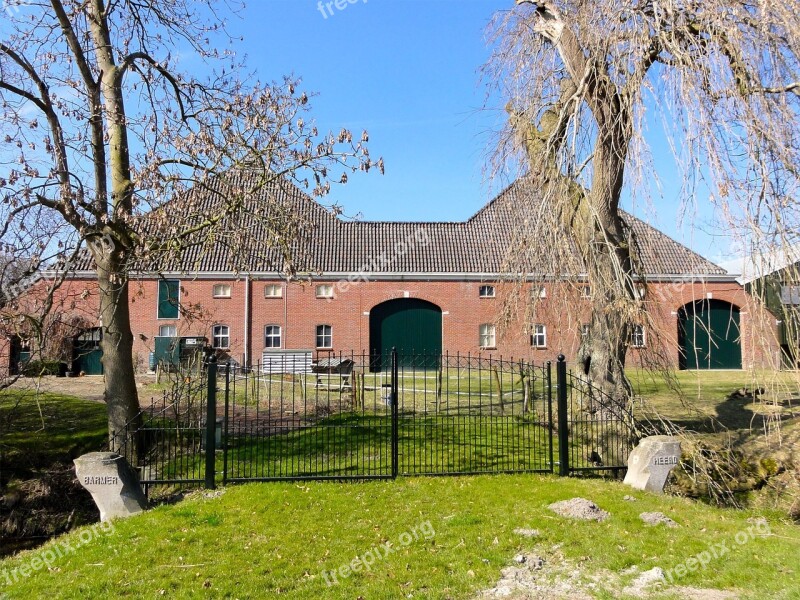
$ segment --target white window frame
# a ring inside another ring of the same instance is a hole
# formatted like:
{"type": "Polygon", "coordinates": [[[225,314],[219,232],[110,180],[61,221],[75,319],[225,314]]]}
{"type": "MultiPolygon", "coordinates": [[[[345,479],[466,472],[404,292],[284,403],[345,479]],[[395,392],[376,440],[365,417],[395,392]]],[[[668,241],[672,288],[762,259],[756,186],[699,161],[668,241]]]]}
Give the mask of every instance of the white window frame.
{"type": "Polygon", "coordinates": [[[223,324],[217,324],[212,327],[212,347],[215,349],[221,349],[226,350],[230,348],[230,326],[223,324]],[[221,340],[226,340],[226,344],[218,344],[217,339],[221,340]],[[220,332],[224,327],[224,333],[220,332]]]}
{"type": "Polygon", "coordinates": [[[328,324],[320,324],[316,326],[315,333],[315,340],[316,348],[321,349],[333,349],[333,341],[332,326],[328,324]],[[322,344],[320,344],[320,339],[324,340],[322,344]],[[328,329],[326,334],[324,328],[328,329]],[[327,338],[327,345],[325,342],[325,338],[327,338]],[[322,334],[320,331],[322,328],[322,334]]]}
{"type": "Polygon", "coordinates": [[[582,299],[589,299],[592,297],[592,293],[591,286],[587,285],[585,285],[581,287],[580,295],[582,299]]]}
{"type": "Polygon", "coordinates": [[[581,325],[581,337],[586,339],[589,335],[590,331],[590,324],[588,323],[584,323],[582,324],[581,325]]]}
{"type": "Polygon", "coordinates": [[[214,284],[213,288],[212,293],[213,298],[231,298],[232,294],[232,286],[229,284],[214,284]]]}
{"type": "Polygon", "coordinates": [[[631,347],[636,348],[642,348],[646,347],[646,331],[643,325],[634,325],[631,334],[631,347]]]}
{"type": "Polygon", "coordinates": [[[315,291],[316,298],[326,299],[330,299],[334,298],[334,288],[333,284],[317,284],[315,291]]]}
{"type": "Polygon", "coordinates": [[[491,348],[496,348],[496,325],[489,323],[485,323],[479,325],[479,347],[488,349],[491,348]]]}
{"type": "Polygon", "coordinates": [[[531,346],[535,348],[547,348],[547,330],[546,325],[542,324],[536,324],[532,326],[531,335],[531,346]]]}
{"type": "Polygon", "coordinates": [[[283,298],[283,286],[279,284],[266,284],[264,288],[264,297],[269,299],[274,298],[283,298]]]}
{"type": "Polygon", "coordinates": [[[177,326],[173,324],[174,325],[159,325],[159,337],[164,337],[173,338],[177,337],[177,326]],[[165,330],[171,330],[172,334],[165,335],[165,330]]]}
{"type": "Polygon", "coordinates": [[[282,329],[280,325],[274,324],[269,324],[264,326],[264,344],[265,348],[273,348],[278,349],[282,348],[282,329]],[[268,339],[272,339],[273,343],[271,346],[268,342],[268,339]],[[277,345],[274,344],[274,342],[277,338],[277,345]],[[273,328],[273,331],[269,332],[270,328],[273,328]]]}
{"type": "Polygon", "coordinates": [[[479,298],[495,298],[496,294],[495,285],[481,285],[479,288],[479,298]]]}
{"type": "Polygon", "coordinates": [[[540,286],[535,286],[531,288],[531,297],[542,299],[547,298],[547,288],[544,284],[540,286]]]}

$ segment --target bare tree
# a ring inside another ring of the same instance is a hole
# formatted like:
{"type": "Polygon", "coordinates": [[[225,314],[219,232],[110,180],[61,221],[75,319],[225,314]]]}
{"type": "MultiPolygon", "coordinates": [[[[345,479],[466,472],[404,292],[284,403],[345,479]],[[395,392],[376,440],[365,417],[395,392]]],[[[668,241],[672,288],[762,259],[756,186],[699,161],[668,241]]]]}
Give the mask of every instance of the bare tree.
{"type": "Polygon", "coordinates": [[[729,227],[758,248],[765,240],[779,249],[797,239],[800,222],[797,203],[800,130],[797,126],[800,103],[800,17],[793,0],[747,3],[734,0],[687,1],[620,0],[609,3],[516,0],[517,7],[498,17],[494,25],[495,54],[487,69],[508,101],[509,123],[497,154],[505,166],[519,157],[531,191],[508,264],[513,272],[554,273],[591,289],[592,321],[580,349],[580,359],[589,378],[626,404],[631,395],[623,367],[633,325],[647,322],[647,303],[640,287],[647,285],[640,259],[640,244],[619,205],[625,193],[635,202],[647,201],[659,181],[647,143],[648,124],[661,119],[682,174],[681,201],[690,207],[705,190],[729,227]]]}
{"type": "MultiPolygon", "coordinates": [[[[220,11],[230,12],[231,5],[212,1],[164,0],[104,2],[100,0],[53,0],[27,3],[9,15],[8,34],[0,43],[0,97],[5,148],[0,152],[2,203],[2,240],[10,234],[19,241],[11,250],[18,253],[27,244],[38,246],[37,256],[54,243],[67,244],[63,251],[70,254],[84,247],[91,253],[98,277],[103,359],[110,430],[120,431],[139,411],[133,366],[127,271],[142,255],[155,262],[159,252],[175,252],[187,239],[213,238],[215,229],[240,212],[246,200],[294,181],[323,196],[330,189],[329,176],[347,180],[340,170],[366,170],[375,165],[366,148],[366,134],[355,139],[348,130],[321,136],[308,117],[308,97],[291,77],[270,85],[246,80],[244,67],[229,50],[232,40],[226,35],[220,11]],[[168,199],[192,186],[222,190],[214,206],[194,204],[190,193],[180,209],[160,210],[168,199]],[[42,218],[66,225],[75,236],[43,241],[38,224],[42,218]],[[198,77],[179,66],[188,56],[200,57],[206,76],[198,77]],[[236,177],[243,169],[257,177],[236,177]]],[[[252,218],[263,218],[275,245],[290,248],[287,237],[298,229],[286,225],[290,216],[272,206],[249,207],[252,218]]]]}

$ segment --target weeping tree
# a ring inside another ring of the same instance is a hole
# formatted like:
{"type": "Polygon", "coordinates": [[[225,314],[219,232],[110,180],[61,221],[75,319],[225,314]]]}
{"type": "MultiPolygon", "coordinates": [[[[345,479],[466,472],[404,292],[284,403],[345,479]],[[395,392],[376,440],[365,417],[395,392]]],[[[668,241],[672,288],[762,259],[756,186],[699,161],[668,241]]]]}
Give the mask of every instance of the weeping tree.
{"type": "Polygon", "coordinates": [[[509,250],[508,269],[515,273],[552,273],[590,289],[591,322],[578,353],[587,377],[627,407],[632,392],[623,368],[633,326],[649,322],[641,249],[649,240],[638,239],[620,207],[623,197],[640,204],[654,200],[651,195],[659,187],[657,166],[647,144],[650,130],[660,122],[681,176],[680,199],[685,210],[708,197],[725,226],[753,249],[766,248],[779,253],[787,251],[800,235],[798,195],[800,80],[800,17],[793,0],[747,3],[728,0],[685,2],[622,0],[609,3],[517,0],[515,8],[498,16],[493,24],[494,53],[487,70],[507,100],[508,123],[499,145],[499,164],[521,169],[527,184],[514,244],[509,250]]]}
{"type": "MultiPolygon", "coordinates": [[[[105,385],[110,431],[120,431],[139,411],[134,374],[129,306],[129,270],[138,263],[158,264],[160,255],[173,257],[185,244],[235,238],[221,227],[241,221],[245,206],[248,220],[261,219],[269,234],[267,244],[285,250],[285,270],[292,271],[291,237],[303,229],[278,201],[282,189],[297,183],[317,197],[328,193],[333,182],[346,182],[346,172],[383,166],[369,157],[366,134],[354,137],[348,130],[320,135],[309,116],[309,98],[292,78],[265,84],[251,78],[233,52],[220,12],[236,9],[213,1],[151,0],[55,0],[29,2],[9,10],[0,43],[0,98],[3,114],[0,130],[5,140],[0,156],[2,197],[0,231],[8,254],[29,254],[26,259],[37,263],[56,246],[65,257],[86,249],[97,272],[105,385]],[[184,193],[188,188],[213,190],[218,197],[212,204],[200,201],[204,194],[184,193]],[[54,238],[42,222],[66,228],[67,233],[54,238]],[[183,198],[178,208],[168,201],[177,195],[183,198]],[[198,74],[183,65],[199,63],[198,74]]],[[[69,270],[69,260],[47,268],[69,270]]]]}

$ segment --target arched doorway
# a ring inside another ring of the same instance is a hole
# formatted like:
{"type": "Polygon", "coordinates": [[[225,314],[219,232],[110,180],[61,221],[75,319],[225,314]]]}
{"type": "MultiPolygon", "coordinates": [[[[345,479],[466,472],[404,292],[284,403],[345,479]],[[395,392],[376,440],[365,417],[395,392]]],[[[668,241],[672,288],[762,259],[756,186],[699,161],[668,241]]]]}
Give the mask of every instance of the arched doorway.
{"type": "Polygon", "coordinates": [[[370,345],[371,365],[373,370],[385,369],[390,365],[392,348],[396,348],[400,359],[400,365],[411,368],[437,369],[442,349],[442,310],[437,305],[424,300],[413,298],[402,298],[384,302],[374,307],[370,312],[370,345]]]}
{"type": "Polygon", "coordinates": [[[680,353],[680,369],[742,369],[742,357],[740,327],[740,312],[738,307],[726,301],[714,299],[694,301],[683,306],[678,312],[678,334],[680,353]]]}

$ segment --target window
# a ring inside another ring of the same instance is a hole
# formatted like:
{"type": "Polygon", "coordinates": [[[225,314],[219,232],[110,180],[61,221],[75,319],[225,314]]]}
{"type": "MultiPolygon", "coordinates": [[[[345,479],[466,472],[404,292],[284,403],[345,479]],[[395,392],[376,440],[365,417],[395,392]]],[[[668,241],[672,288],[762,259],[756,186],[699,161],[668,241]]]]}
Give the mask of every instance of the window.
{"type": "Polygon", "coordinates": [[[782,304],[795,306],[800,305],[800,286],[796,285],[781,285],[781,300],[782,304]]]}
{"type": "Polygon", "coordinates": [[[643,286],[638,286],[637,291],[639,299],[644,299],[646,295],[646,288],[643,286]]]}
{"type": "Polygon", "coordinates": [[[332,339],[332,326],[328,325],[317,325],[316,330],[316,348],[333,348],[332,339]]]}
{"type": "Polygon", "coordinates": [[[631,346],[637,348],[641,348],[645,346],[646,339],[644,327],[641,325],[635,325],[631,333],[631,346]]]}
{"type": "Polygon", "coordinates": [[[158,285],[158,303],[157,318],[162,319],[177,319],[179,316],[179,306],[180,284],[179,280],[159,280],[158,285]]]}
{"type": "Polygon", "coordinates": [[[590,331],[590,325],[585,323],[581,325],[581,336],[584,338],[588,338],[590,331]]]}
{"type": "Polygon", "coordinates": [[[479,289],[479,298],[495,298],[495,287],[490,285],[482,285],[479,289]]]}
{"type": "Polygon", "coordinates": [[[316,287],[316,298],[333,298],[334,296],[333,285],[327,284],[323,284],[316,287]]]}
{"type": "Polygon", "coordinates": [[[537,324],[533,326],[531,338],[531,346],[538,348],[546,348],[547,344],[546,330],[546,326],[542,324],[537,324]]]}
{"type": "Polygon", "coordinates": [[[281,327],[277,325],[267,325],[265,328],[265,348],[281,348],[281,327]]]}
{"type": "Polygon", "coordinates": [[[282,293],[283,287],[278,284],[267,284],[264,289],[264,298],[281,298],[283,294],[282,293]]]}
{"type": "Polygon", "coordinates": [[[581,291],[580,294],[582,298],[587,298],[585,299],[591,298],[592,293],[591,288],[591,287],[587,285],[580,287],[581,291]]]}
{"type": "Polygon", "coordinates": [[[479,344],[481,348],[494,348],[496,345],[496,330],[494,324],[481,324],[479,330],[479,344]]]}
{"type": "Polygon", "coordinates": [[[213,286],[213,298],[231,298],[231,286],[228,284],[217,284],[213,286]]]}
{"type": "Polygon", "coordinates": [[[226,325],[217,325],[212,328],[212,346],[216,349],[226,349],[230,347],[230,340],[229,327],[226,325]]]}
{"type": "Polygon", "coordinates": [[[531,298],[537,298],[543,299],[547,297],[547,288],[544,286],[535,286],[531,288],[531,298]]]}
{"type": "Polygon", "coordinates": [[[159,337],[167,337],[172,338],[177,337],[177,329],[175,325],[163,325],[159,327],[159,337]]]}

